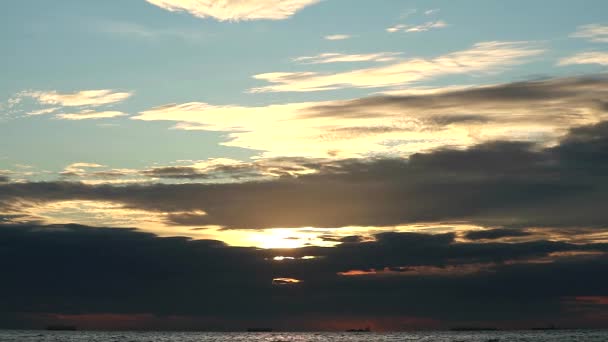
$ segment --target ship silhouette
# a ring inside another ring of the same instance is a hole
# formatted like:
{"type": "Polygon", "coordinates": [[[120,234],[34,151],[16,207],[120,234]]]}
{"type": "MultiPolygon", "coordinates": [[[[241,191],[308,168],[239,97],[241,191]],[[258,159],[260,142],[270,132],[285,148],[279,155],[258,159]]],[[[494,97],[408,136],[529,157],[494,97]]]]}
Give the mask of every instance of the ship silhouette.
{"type": "Polygon", "coordinates": [[[370,327],[367,327],[363,329],[349,329],[345,331],[347,332],[371,332],[371,331],[370,327]]]}
{"type": "Polygon", "coordinates": [[[46,327],[46,330],[53,331],[73,331],[77,330],[75,326],[67,325],[51,325],[46,327]]]}
{"type": "Polygon", "coordinates": [[[249,328],[248,327],[247,332],[271,332],[274,330],[271,328],[249,328]]]}

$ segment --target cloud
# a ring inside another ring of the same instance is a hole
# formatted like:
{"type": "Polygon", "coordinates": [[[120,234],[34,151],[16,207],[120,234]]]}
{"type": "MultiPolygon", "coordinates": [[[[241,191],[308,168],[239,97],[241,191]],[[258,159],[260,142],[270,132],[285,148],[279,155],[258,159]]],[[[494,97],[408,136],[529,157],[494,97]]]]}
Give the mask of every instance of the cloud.
{"type": "Polygon", "coordinates": [[[252,161],[243,161],[226,158],[216,158],[195,161],[191,160],[177,161],[164,166],[156,165],[152,167],[139,169],[111,168],[107,166],[93,163],[76,163],[66,166],[63,171],[59,173],[61,179],[66,180],[79,181],[90,185],[107,184],[120,184],[149,182],[183,182],[192,181],[210,183],[223,183],[239,181],[268,180],[282,177],[303,175],[318,172],[316,168],[322,160],[316,159],[292,158],[284,157],[282,158],[274,158],[256,159],[252,161]]]}
{"type": "Polygon", "coordinates": [[[432,21],[419,25],[410,25],[400,24],[387,28],[386,32],[393,33],[401,31],[406,32],[425,32],[431,30],[431,29],[444,28],[448,26],[447,23],[441,20],[436,21],[432,21]]]}
{"type": "Polygon", "coordinates": [[[65,167],[63,172],[61,174],[65,176],[73,176],[82,175],[86,173],[88,168],[89,169],[93,169],[102,168],[105,166],[104,165],[93,163],[80,162],[76,163],[73,163],[65,167]]]}
{"type": "Polygon", "coordinates": [[[338,40],[343,40],[350,39],[351,37],[350,35],[342,34],[337,34],[333,35],[328,35],[323,38],[327,40],[333,40],[331,41],[338,40]]]}
{"type": "Polygon", "coordinates": [[[62,180],[67,180],[78,181],[87,184],[97,185],[102,184],[119,184],[137,183],[150,182],[151,180],[142,175],[142,171],[134,169],[127,169],[123,168],[119,169],[115,168],[109,168],[108,166],[95,163],[84,163],[80,162],[71,164],[65,167],[63,171],[58,174],[62,180]]]}
{"type": "Polygon", "coordinates": [[[596,124],[574,128],[554,146],[544,147],[533,143],[497,141],[478,145],[465,149],[443,149],[432,152],[415,154],[407,158],[352,159],[317,163],[314,173],[250,182],[215,184],[169,184],[110,186],[99,186],[62,182],[38,183],[12,183],[0,185],[0,207],[20,202],[41,204],[69,200],[113,202],[127,208],[160,213],[188,213],[203,211],[206,215],[188,216],[188,225],[224,227],[228,229],[375,227],[391,227],[407,224],[437,222],[465,222],[485,227],[566,229],[585,228],[606,232],[608,216],[602,205],[608,200],[608,180],[605,170],[608,166],[608,121],[596,124]]]}
{"type": "Polygon", "coordinates": [[[54,112],[60,109],[62,107],[50,107],[52,108],[48,108],[37,110],[32,111],[27,113],[29,115],[38,115],[49,114],[54,112]]]}
{"type": "Polygon", "coordinates": [[[372,88],[404,85],[431,78],[447,75],[480,72],[487,72],[513,65],[525,63],[527,58],[541,54],[543,50],[525,42],[485,42],[476,44],[470,49],[456,52],[430,59],[418,58],[413,58],[382,66],[330,74],[313,72],[274,72],[255,75],[253,78],[271,83],[271,85],[250,89],[252,93],[263,92],[303,92],[329,90],[345,88],[372,88]]]}
{"type": "Polygon", "coordinates": [[[85,120],[96,119],[113,118],[128,115],[119,111],[103,111],[85,110],[78,113],[65,113],[57,114],[56,117],[60,119],[71,120],[85,120]]]}
{"type": "Polygon", "coordinates": [[[474,240],[494,240],[503,238],[522,237],[527,237],[532,235],[532,233],[526,231],[514,229],[502,228],[504,229],[496,229],[476,231],[471,231],[466,233],[465,236],[467,239],[474,240]]]}
{"type": "Polygon", "coordinates": [[[440,21],[430,22],[424,23],[424,24],[411,27],[405,29],[405,32],[423,32],[436,28],[444,28],[448,26],[444,21],[438,20],[440,21]]]}
{"type": "Polygon", "coordinates": [[[424,14],[427,15],[433,15],[439,12],[441,10],[437,8],[435,9],[430,9],[425,11],[424,14]]]}
{"type": "Polygon", "coordinates": [[[169,11],[184,11],[201,18],[211,17],[221,21],[258,20],[278,20],[287,19],[303,8],[319,2],[319,0],[225,0],[220,2],[212,0],[146,0],[147,2],[169,11]]]}
{"type": "Polygon", "coordinates": [[[585,64],[591,64],[608,65],[608,52],[584,52],[582,53],[576,54],[570,57],[564,58],[559,61],[558,65],[562,65],[585,64]]]}
{"type": "Polygon", "coordinates": [[[398,24],[393,26],[392,26],[386,29],[387,32],[392,33],[398,32],[406,28],[408,26],[404,24],[398,24]]]}
{"type": "Polygon", "coordinates": [[[132,119],[148,121],[174,121],[177,129],[228,132],[226,145],[262,151],[264,157],[285,157],[343,158],[385,155],[401,156],[445,146],[467,147],[480,142],[500,139],[551,142],[569,127],[592,123],[606,118],[605,99],[608,94],[608,82],[604,76],[594,77],[566,78],[504,84],[489,86],[452,87],[415,92],[410,89],[407,94],[377,96],[352,100],[279,104],[257,107],[221,106],[197,102],[181,104],[172,104],[143,111],[132,119]]]}
{"type": "Polygon", "coordinates": [[[388,62],[396,60],[402,53],[388,52],[379,52],[381,53],[359,54],[326,53],[324,53],[314,56],[306,56],[295,58],[292,61],[308,64],[322,64],[333,63],[356,62],[388,62]]]}
{"type": "Polygon", "coordinates": [[[608,43],[608,26],[603,25],[599,24],[589,24],[587,25],[579,26],[576,32],[570,35],[570,37],[578,38],[582,38],[596,43],[608,43]]]}
{"type": "Polygon", "coordinates": [[[180,179],[222,181],[247,180],[254,180],[274,178],[288,176],[296,176],[308,174],[316,172],[317,160],[297,158],[272,158],[255,160],[251,162],[247,162],[224,158],[218,158],[203,161],[199,161],[189,165],[161,166],[140,171],[141,174],[150,177],[162,179],[180,179]]]}
{"type": "Polygon", "coordinates": [[[132,92],[121,92],[108,89],[104,89],[102,90],[87,90],[70,93],[60,93],[56,91],[29,91],[20,93],[19,95],[34,98],[41,104],[46,105],[58,105],[66,107],[85,106],[98,106],[111,104],[121,102],[132,96],[132,92]]]}
{"type": "MultiPolygon", "coordinates": [[[[129,329],[178,329],[243,330],[254,322],[258,326],[271,326],[285,330],[341,329],[324,325],[328,321],[347,319],[359,326],[364,322],[372,322],[374,329],[403,329],[404,317],[426,317],[415,322],[432,321],[435,328],[447,328],[463,322],[516,323],[523,329],[536,320],[556,319],[571,324],[583,311],[570,312],[562,304],[565,297],[602,304],[606,295],[606,244],[579,245],[542,240],[523,243],[457,243],[451,234],[436,235],[393,233],[377,234],[373,241],[343,243],[333,248],[310,247],[288,250],[263,250],[255,248],[230,247],[218,241],[180,238],[163,238],[131,229],[104,228],[76,225],[4,225],[0,227],[0,249],[5,257],[0,258],[0,267],[11,276],[0,283],[0,327],[18,323],[27,328],[44,326],[54,322],[69,323],[90,328],[117,328],[107,322],[123,322],[119,327],[129,329]],[[572,256],[554,257],[556,253],[591,250],[601,253],[582,257],[572,256]],[[277,281],[298,280],[297,286],[276,286],[277,281]],[[358,277],[340,275],[351,270],[369,273],[358,277]],[[274,261],[278,254],[295,258],[274,261]],[[164,318],[142,322],[142,316],[164,318]],[[46,279],[45,286],[40,286],[39,279],[46,279]],[[301,258],[311,254],[318,258],[301,258]]],[[[600,327],[606,321],[588,319],[583,323],[600,327]]]]}

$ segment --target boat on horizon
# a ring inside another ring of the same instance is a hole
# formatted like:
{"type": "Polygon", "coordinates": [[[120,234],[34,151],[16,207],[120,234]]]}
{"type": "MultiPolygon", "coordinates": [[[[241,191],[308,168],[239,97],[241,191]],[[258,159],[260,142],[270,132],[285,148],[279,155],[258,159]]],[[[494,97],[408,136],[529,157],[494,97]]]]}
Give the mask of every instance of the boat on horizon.
{"type": "Polygon", "coordinates": [[[271,332],[274,330],[271,328],[249,328],[248,327],[247,332],[271,332]]]}
{"type": "Polygon", "coordinates": [[[453,327],[455,328],[451,328],[450,331],[454,331],[458,332],[459,331],[497,331],[498,329],[494,327],[453,327]]]}
{"type": "Polygon", "coordinates": [[[367,327],[363,329],[349,329],[345,331],[347,332],[371,332],[371,331],[370,327],[367,327]]]}
{"type": "Polygon", "coordinates": [[[78,329],[74,326],[70,325],[51,325],[46,327],[46,330],[51,331],[75,331],[78,329]]]}
{"type": "Polygon", "coordinates": [[[559,330],[559,329],[556,325],[552,324],[546,327],[537,327],[531,329],[533,330],[559,330]]]}

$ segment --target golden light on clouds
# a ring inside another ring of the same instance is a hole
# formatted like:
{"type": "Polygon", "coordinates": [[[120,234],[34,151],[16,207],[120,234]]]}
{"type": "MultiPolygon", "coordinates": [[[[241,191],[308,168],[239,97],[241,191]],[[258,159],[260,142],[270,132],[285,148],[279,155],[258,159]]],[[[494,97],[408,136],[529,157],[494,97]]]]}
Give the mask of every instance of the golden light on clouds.
{"type": "MultiPolygon", "coordinates": [[[[607,96],[608,90],[603,82],[585,82],[572,78],[487,86],[451,86],[444,88],[393,89],[384,95],[358,99],[277,104],[262,106],[215,105],[202,102],[171,104],[142,111],[131,119],[146,121],[175,121],[174,129],[227,132],[223,145],[258,150],[260,158],[290,157],[329,158],[362,158],[372,156],[405,157],[418,152],[426,152],[442,147],[463,148],[493,140],[523,141],[552,144],[568,129],[575,126],[595,123],[607,117],[595,99],[607,96]],[[537,92],[548,96],[526,97],[521,94],[537,92]]],[[[297,79],[309,77],[300,74],[297,79]]]]}
{"type": "Polygon", "coordinates": [[[84,90],[71,93],[61,93],[57,91],[28,91],[20,93],[19,95],[34,98],[41,104],[48,105],[59,105],[68,107],[83,106],[98,106],[121,102],[127,99],[134,94],[131,92],[124,92],[107,89],[102,89],[100,90],[84,90]]]}
{"type": "Polygon", "coordinates": [[[528,42],[511,42],[491,41],[478,43],[469,49],[455,52],[429,59],[421,58],[412,58],[381,66],[335,73],[299,72],[272,72],[254,75],[255,79],[265,81],[272,84],[251,89],[252,93],[267,92],[300,92],[319,91],[353,87],[358,88],[367,88],[397,86],[443,75],[488,72],[508,66],[528,62],[530,57],[542,54],[544,50],[533,45],[528,42]]]}
{"type": "MultiPolygon", "coordinates": [[[[188,227],[175,226],[167,224],[167,219],[170,214],[177,214],[174,212],[170,213],[150,211],[141,209],[128,208],[119,203],[107,201],[74,200],[43,203],[30,203],[24,202],[20,203],[20,211],[13,213],[8,212],[4,214],[19,214],[22,221],[37,221],[47,224],[67,224],[75,222],[84,225],[97,227],[106,226],[121,228],[135,228],[162,236],[185,236],[193,238],[205,238],[205,235],[188,227]]],[[[198,215],[205,214],[201,210],[187,213],[198,215]]]]}
{"type": "Polygon", "coordinates": [[[273,20],[287,19],[298,11],[305,7],[319,2],[319,0],[224,0],[220,1],[214,0],[145,0],[152,4],[169,11],[184,11],[201,18],[211,17],[221,21],[258,20],[262,19],[273,20]]]}
{"type": "Polygon", "coordinates": [[[293,285],[301,283],[302,281],[298,279],[292,278],[275,278],[272,280],[272,284],[278,286],[293,285]]]}

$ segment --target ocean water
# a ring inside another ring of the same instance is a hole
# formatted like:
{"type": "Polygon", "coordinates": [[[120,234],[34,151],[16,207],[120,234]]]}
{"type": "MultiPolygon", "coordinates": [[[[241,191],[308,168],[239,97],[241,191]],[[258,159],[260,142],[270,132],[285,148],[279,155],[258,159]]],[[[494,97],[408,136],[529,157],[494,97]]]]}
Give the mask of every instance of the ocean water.
{"type": "Polygon", "coordinates": [[[84,332],[11,331],[0,331],[0,341],[39,342],[167,342],[171,341],[180,342],[254,341],[273,342],[342,341],[346,342],[381,341],[469,342],[486,342],[493,341],[507,342],[511,341],[515,342],[574,341],[604,342],[608,341],[608,331],[555,330],[553,331],[518,331],[496,332],[428,332],[370,333],[327,333],[323,332],[315,333],[229,333],[181,332],[84,332]]]}

